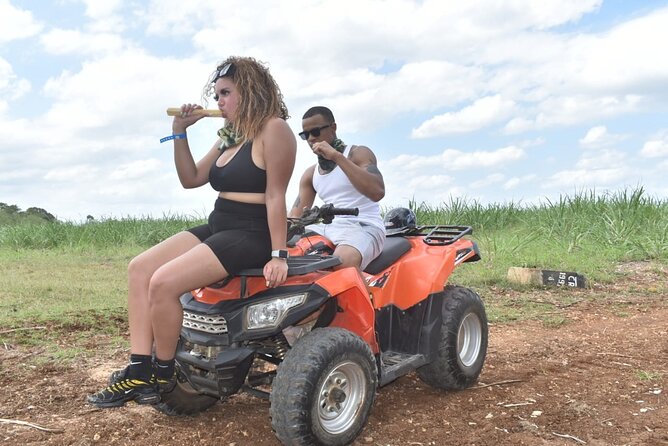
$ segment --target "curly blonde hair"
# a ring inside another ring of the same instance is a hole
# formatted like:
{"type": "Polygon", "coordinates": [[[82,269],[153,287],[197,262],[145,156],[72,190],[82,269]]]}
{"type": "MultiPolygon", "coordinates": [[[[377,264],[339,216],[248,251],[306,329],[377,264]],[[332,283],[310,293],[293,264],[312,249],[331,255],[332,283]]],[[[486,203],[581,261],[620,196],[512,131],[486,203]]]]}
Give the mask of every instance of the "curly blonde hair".
{"type": "Polygon", "coordinates": [[[224,77],[230,77],[239,91],[240,99],[237,112],[237,119],[232,123],[226,122],[224,126],[231,126],[235,134],[245,139],[251,140],[258,136],[268,119],[275,117],[279,117],[286,120],[290,117],[280,89],[264,63],[250,57],[242,57],[232,56],[219,63],[215,70],[209,77],[202,94],[204,103],[208,103],[207,98],[215,94],[214,88],[218,75],[219,70],[227,64],[231,64],[231,68],[224,77]]]}

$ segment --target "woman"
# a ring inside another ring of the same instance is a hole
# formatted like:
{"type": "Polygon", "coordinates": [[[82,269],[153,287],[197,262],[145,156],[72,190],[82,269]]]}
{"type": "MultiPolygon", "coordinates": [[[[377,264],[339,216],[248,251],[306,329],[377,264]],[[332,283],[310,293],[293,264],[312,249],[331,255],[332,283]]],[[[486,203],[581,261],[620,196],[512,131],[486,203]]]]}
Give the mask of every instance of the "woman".
{"type": "Polygon", "coordinates": [[[285,193],[294,165],[296,153],[296,140],[286,121],[289,116],[279,88],[267,68],[252,58],[230,57],[218,66],[205,86],[204,98],[213,94],[226,121],[213,148],[198,162],[194,162],[188,143],[186,129],[204,116],[193,112],[202,106],[186,104],[181,107],[181,115],[174,118],[172,135],[164,139],[174,139],[174,158],[179,179],[184,188],[195,188],[210,183],[219,195],[207,224],[177,234],[144,252],[131,261],[128,269],[129,283],[128,304],[131,354],[129,366],[113,375],[114,384],[88,397],[88,402],[99,407],[117,407],[132,399],[140,404],[153,404],[160,401],[160,390],[171,389],[174,383],[175,352],[182,324],[182,308],[178,299],[183,293],[218,281],[243,269],[263,266],[267,286],[274,287],[284,282],[287,276],[287,261],[278,254],[286,248],[286,206],[285,193]]]}

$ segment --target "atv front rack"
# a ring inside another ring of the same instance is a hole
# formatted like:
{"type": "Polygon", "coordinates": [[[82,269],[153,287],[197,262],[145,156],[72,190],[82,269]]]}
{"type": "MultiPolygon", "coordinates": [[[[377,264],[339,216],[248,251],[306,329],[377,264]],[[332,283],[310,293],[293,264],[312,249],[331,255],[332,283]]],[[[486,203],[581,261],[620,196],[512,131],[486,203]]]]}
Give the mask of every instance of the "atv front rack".
{"type": "MultiPolygon", "coordinates": [[[[287,259],[288,267],[288,276],[301,275],[307,274],[319,270],[327,269],[341,264],[340,258],[335,256],[328,256],[308,255],[306,256],[292,256],[287,259]]],[[[264,276],[263,268],[253,268],[239,271],[235,276],[254,276],[264,276]]]]}
{"type": "Polygon", "coordinates": [[[472,234],[473,230],[471,226],[443,225],[429,225],[425,226],[419,226],[414,233],[409,233],[412,235],[424,236],[424,243],[435,246],[439,246],[448,245],[453,243],[466,235],[472,234]]]}
{"type": "MultiPolygon", "coordinates": [[[[334,256],[306,255],[308,256],[292,256],[287,259],[288,267],[288,276],[303,275],[320,270],[331,268],[342,263],[340,257],[334,256]]],[[[247,285],[247,281],[248,277],[260,277],[264,276],[263,268],[252,268],[239,271],[236,275],[227,277],[221,281],[208,286],[212,288],[223,288],[237,276],[240,280],[240,298],[246,297],[247,285]]]]}

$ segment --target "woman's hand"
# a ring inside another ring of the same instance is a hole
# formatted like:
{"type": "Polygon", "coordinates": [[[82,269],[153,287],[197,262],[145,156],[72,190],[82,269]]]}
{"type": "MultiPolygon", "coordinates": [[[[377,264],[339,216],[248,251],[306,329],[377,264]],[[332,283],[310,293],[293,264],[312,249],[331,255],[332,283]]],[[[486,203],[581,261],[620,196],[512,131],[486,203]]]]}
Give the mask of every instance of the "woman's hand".
{"type": "Polygon", "coordinates": [[[194,114],[192,113],[194,110],[203,109],[203,107],[199,105],[195,104],[183,104],[181,107],[181,114],[174,117],[173,124],[173,133],[185,133],[186,129],[193,124],[207,115],[203,114],[194,114]]]}
{"type": "Polygon", "coordinates": [[[266,282],[266,286],[272,288],[281,285],[287,278],[288,267],[286,259],[272,258],[264,267],[263,271],[266,282]]]}

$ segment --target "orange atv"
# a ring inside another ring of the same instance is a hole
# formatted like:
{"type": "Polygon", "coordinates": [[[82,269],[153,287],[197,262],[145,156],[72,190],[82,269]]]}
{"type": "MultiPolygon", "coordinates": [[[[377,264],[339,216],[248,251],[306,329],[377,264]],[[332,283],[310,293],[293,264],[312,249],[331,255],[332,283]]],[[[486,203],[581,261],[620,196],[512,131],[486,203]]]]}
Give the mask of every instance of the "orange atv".
{"type": "Polygon", "coordinates": [[[412,224],[397,228],[387,238],[383,252],[360,274],[356,268],[331,269],[341,263],[329,241],[318,235],[304,232],[307,225],[321,222],[329,224],[336,215],[356,215],[356,209],[339,209],[326,205],[308,209],[300,219],[291,219],[288,235],[295,241],[290,248],[288,280],[280,287],[267,289],[261,269],[246,270],[222,282],[182,295],[183,325],[176,356],[178,381],[173,391],[163,394],[157,409],[169,415],[195,414],[242,390],[270,399],[272,426],[281,443],[293,445],[343,445],[351,443],[361,432],[371,411],[377,388],[413,371],[426,383],[439,389],[464,389],[476,382],[485,361],[488,338],[487,319],[482,299],[473,290],[445,284],[456,266],[480,259],[477,244],[463,237],[473,232],[468,226],[416,226],[412,224]]]}

